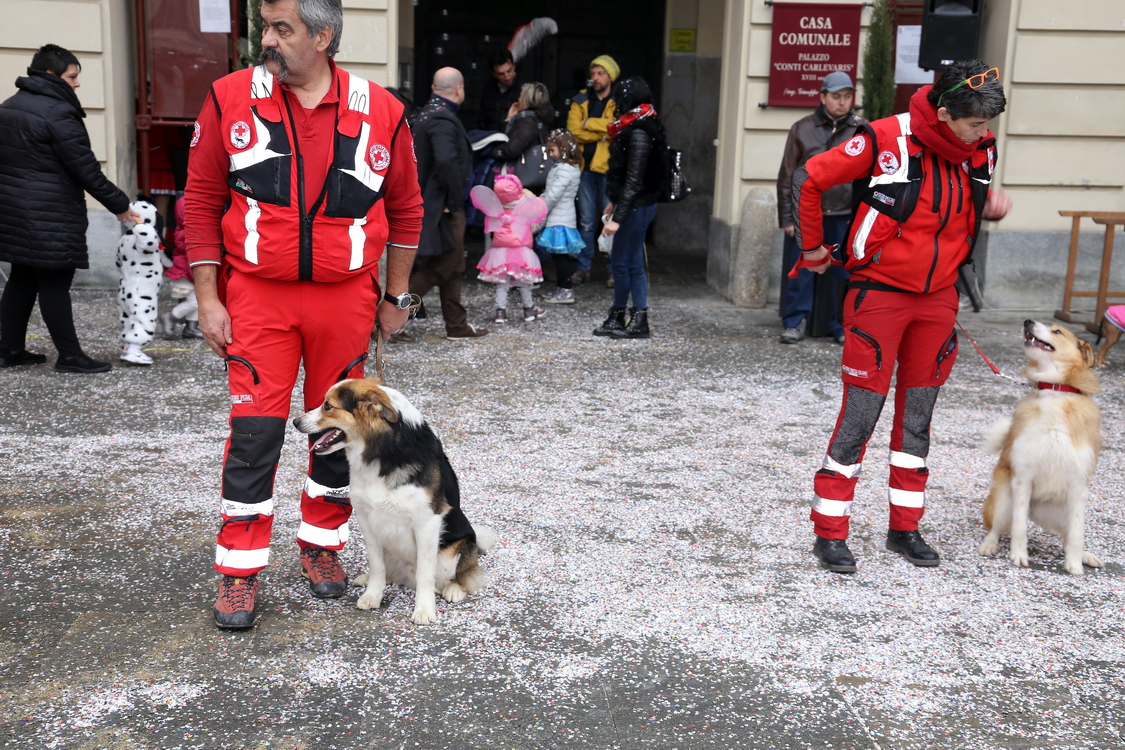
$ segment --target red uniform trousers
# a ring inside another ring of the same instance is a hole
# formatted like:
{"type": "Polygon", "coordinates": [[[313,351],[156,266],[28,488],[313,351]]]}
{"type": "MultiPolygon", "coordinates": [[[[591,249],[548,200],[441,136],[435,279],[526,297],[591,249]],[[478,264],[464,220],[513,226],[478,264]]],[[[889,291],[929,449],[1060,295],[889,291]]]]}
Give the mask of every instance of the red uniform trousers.
{"type": "Polygon", "coordinates": [[[877,423],[889,389],[892,371],[897,363],[895,407],[890,446],[890,475],[889,480],[890,528],[901,531],[916,530],[924,511],[924,491],[928,476],[926,461],[929,449],[930,421],[940,386],[946,381],[958,353],[957,338],[953,329],[958,309],[958,295],[954,287],[923,294],[854,287],[854,282],[845,299],[843,322],[847,337],[842,358],[843,402],[822,468],[815,475],[811,516],[817,536],[829,539],[847,539],[854,493],[867,443],[877,423]]]}
{"type": "MultiPolygon", "coordinates": [[[[329,386],[347,377],[362,377],[380,293],[373,274],[367,273],[336,283],[270,280],[224,268],[226,305],[231,318],[233,343],[227,347],[228,378],[231,397],[230,435],[226,446],[222,478],[221,525],[217,540],[215,568],[224,575],[247,576],[267,566],[273,517],[274,478],[288,422],[292,393],[302,360],[305,372],[303,403],[306,411],[320,405],[329,386]]],[[[302,521],[297,536],[299,546],[342,549],[347,540],[350,513],[348,465],[343,450],[322,457],[310,453],[309,471],[301,498],[302,521]]]]}

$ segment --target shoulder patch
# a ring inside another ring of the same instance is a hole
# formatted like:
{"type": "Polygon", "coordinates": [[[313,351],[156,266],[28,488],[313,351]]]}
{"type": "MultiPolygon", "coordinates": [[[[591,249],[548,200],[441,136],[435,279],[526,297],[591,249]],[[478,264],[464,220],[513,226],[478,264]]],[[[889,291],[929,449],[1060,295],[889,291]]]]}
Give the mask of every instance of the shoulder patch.
{"type": "Polygon", "coordinates": [[[883,150],[878,156],[877,162],[879,166],[885,174],[892,174],[898,171],[900,165],[899,160],[896,154],[888,150],[883,150]]]}
{"type": "Polygon", "coordinates": [[[572,103],[577,104],[584,104],[588,99],[588,94],[584,92],[580,92],[572,98],[572,103]]]}
{"type": "Polygon", "coordinates": [[[391,161],[391,155],[388,147],[381,143],[377,143],[369,148],[369,160],[373,171],[381,171],[387,169],[391,161]]]}
{"type": "Polygon", "coordinates": [[[866,144],[866,139],[861,136],[855,136],[845,144],[844,149],[847,154],[851,156],[858,156],[865,150],[866,144]]]}
{"type": "Polygon", "coordinates": [[[193,134],[190,143],[190,147],[195,147],[198,143],[200,138],[201,132],[201,126],[197,120],[194,124],[193,134]]]}

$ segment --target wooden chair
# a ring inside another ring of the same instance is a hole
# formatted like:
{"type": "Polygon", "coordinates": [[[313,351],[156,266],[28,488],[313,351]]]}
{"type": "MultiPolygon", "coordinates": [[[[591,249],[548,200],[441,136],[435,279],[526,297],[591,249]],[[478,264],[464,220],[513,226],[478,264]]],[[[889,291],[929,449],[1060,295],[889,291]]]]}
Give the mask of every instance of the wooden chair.
{"type": "Polygon", "coordinates": [[[1125,298],[1125,291],[1109,291],[1108,287],[1114,242],[1114,232],[1117,226],[1125,225],[1125,212],[1093,211],[1058,211],[1061,216],[1072,217],[1072,224],[1067,271],[1065,282],[1062,308],[1054,313],[1055,318],[1071,323],[1084,323],[1089,331],[1096,333],[1100,330],[1101,320],[1107,306],[1107,298],[1125,298]],[[1095,223],[1106,227],[1098,291],[1074,291],[1074,281],[1078,250],[1081,218],[1091,218],[1095,223]],[[1076,297],[1092,297],[1098,299],[1094,320],[1088,322],[1078,320],[1071,310],[1072,299],[1076,297]]]}

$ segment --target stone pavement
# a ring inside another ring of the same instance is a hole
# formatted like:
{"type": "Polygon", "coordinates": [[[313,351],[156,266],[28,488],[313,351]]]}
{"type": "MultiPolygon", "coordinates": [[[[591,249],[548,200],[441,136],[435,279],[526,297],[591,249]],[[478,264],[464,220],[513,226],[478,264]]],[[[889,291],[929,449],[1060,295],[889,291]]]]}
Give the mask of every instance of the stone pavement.
{"type": "MultiPolygon", "coordinates": [[[[534,324],[510,323],[480,341],[446,342],[435,318],[411,324],[421,343],[392,348],[387,381],[408,395],[436,427],[460,476],[469,519],[495,528],[500,542],[484,562],[492,581],[482,593],[458,605],[440,604],[438,624],[410,626],[413,591],[392,589],[378,613],[355,609],[356,589],[341,601],[313,601],[301,579],[292,540],[305,450],[296,432],[288,440],[278,474],[273,564],[264,574],[257,628],[219,633],[210,619],[216,580],[211,561],[227,395],[222,366],[200,342],[153,341],[151,369],[121,365],[104,375],[60,375],[47,366],[0,370],[0,748],[680,748],[1125,748],[1125,637],[1122,413],[1124,346],[1102,373],[1105,446],[1091,498],[1086,539],[1107,566],[1076,579],[1062,573],[1059,542],[1033,529],[1030,570],[976,554],[992,461],[975,448],[993,420],[1008,413],[1023,390],[991,375],[967,343],[935,414],[925,534],[944,555],[941,568],[918,570],[884,550],[887,414],[873,440],[856,504],[852,541],[861,571],[844,577],[819,570],[810,554],[807,498],[839,405],[839,348],[826,339],[782,347],[776,310],[738,310],[705,287],[702,259],[654,257],[651,341],[615,342],[591,337],[611,297],[599,282],[578,288],[579,305],[552,307],[534,324]]],[[[1020,322],[1050,314],[988,311],[961,320],[1003,370],[1022,368],[1020,322]]],[[[115,347],[112,293],[82,290],[74,294],[81,338],[91,354],[107,357],[115,347]]],[[[492,287],[466,283],[471,320],[490,327],[492,287]]],[[[344,552],[349,571],[363,570],[361,544],[344,552]]],[[[48,341],[32,340],[29,348],[53,353],[48,341]]]]}

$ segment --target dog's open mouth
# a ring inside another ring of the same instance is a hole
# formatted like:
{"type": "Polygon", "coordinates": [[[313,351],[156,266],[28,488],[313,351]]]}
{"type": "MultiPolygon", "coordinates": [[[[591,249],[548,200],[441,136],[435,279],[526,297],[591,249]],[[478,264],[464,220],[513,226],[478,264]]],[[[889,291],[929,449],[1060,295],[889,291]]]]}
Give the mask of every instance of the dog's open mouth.
{"type": "Polygon", "coordinates": [[[1045,350],[1051,352],[1055,351],[1055,348],[1049,344],[1037,338],[1029,331],[1025,331],[1025,347],[1037,347],[1045,350]]]}
{"type": "Polygon", "coordinates": [[[310,451],[320,455],[328,452],[336,445],[344,440],[344,434],[340,429],[332,428],[327,431],[310,446],[310,451]]]}

